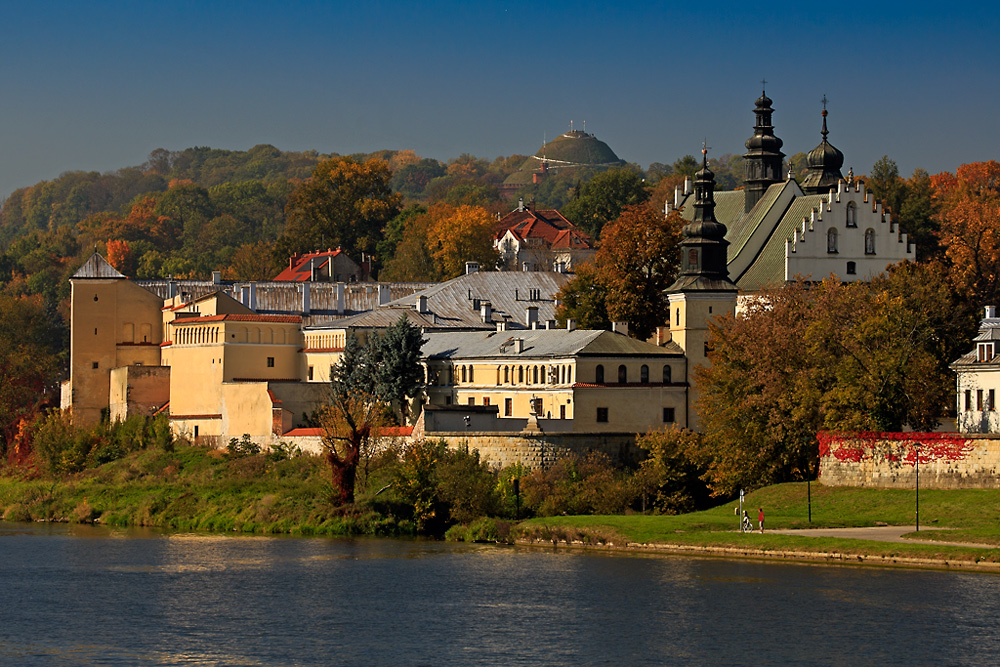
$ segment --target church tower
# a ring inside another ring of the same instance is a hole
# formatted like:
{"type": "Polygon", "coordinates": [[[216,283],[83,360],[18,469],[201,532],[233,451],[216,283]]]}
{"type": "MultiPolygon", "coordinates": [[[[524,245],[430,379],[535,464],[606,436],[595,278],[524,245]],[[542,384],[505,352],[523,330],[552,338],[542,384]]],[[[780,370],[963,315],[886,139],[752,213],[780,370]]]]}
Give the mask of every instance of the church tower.
{"type": "Polygon", "coordinates": [[[731,312],[735,309],[738,288],[729,278],[727,264],[727,249],[729,244],[725,237],[727,228],[715,219],[714,173],[707,168],[707,149],[703,149],[703,167],[695,174],[693,220],[683,227],[681,245],[681,271],[676,281],[666,291],[669,303],[669,327],[672,340],[683,349],[688,360],[687,369],[688,395],[687,428],[697,428],[697,417],[690,408],[695,398],[693,371],[695,366],[708,366],[708,323],[712,318],[731,312]]]}
{"type": "Polygon", "coordinates": [[[841,171],[844,161],[844,154],[828,142],[826,99],[824,95],[822,102],[823,106],[822,115],[822,143],[807,154],[807,162],[808,166],[800,184],[805,194],[826,194],[832,189],[836,189],[839,181],[843,179],[841,171]]]}
{"type": "Polygon", "coordinates": [[[760,199],[769,186],[783,181],[782,162],[785,156],[781,151],[782,141],[773,134],[771,99],[762,91],[761,97],[756,100],[754,135],[745,142],[747,151],[744,155],[744,172],[745,212],[749,212],[760,199]]]}

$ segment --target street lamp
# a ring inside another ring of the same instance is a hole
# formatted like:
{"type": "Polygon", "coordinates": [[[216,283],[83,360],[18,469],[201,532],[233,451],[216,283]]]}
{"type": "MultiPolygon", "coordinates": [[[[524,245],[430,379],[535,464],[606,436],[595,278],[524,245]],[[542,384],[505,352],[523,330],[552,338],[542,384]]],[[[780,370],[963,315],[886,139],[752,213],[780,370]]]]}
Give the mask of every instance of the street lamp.
{"type": "Polygon", "coordinates": [[[916,474],[915,501],[916,510],[915,514],[916,520],[916,531],[919,531],[919,475],[920,453],[920,442],[915,443],[916,455],[916,462],[915,466],[916,474]]]}

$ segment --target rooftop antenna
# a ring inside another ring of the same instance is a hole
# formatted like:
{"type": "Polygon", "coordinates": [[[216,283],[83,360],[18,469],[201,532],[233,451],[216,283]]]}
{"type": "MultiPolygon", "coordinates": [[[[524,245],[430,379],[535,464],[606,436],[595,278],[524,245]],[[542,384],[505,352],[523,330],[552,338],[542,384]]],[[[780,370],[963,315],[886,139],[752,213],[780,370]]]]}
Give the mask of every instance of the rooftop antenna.
{"type": "Polygon", "coordinates": [[[586,133],[586,122],[584,119],[583,124],[583,131],[585,135],[586,133]]]}
{"type": "Polygon", "coordinates": [[[570,123],[570,132],[572,133],[574,128],[573,127],[573,120],[571,120],[570,123]]]}

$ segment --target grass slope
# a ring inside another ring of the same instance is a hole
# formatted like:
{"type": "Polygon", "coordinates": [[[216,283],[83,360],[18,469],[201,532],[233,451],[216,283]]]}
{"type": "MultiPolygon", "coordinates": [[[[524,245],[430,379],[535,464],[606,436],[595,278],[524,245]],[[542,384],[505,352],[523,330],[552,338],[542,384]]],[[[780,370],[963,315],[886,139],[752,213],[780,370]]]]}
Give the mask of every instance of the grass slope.
{"type": "MultiPolygon", "coordinates": [[[[572,516],[539,518],[523,522],[522,529],[527,535],[540,539],[579,539],[585,541],[604,541],[778,551],[823,552],[921,558],[1000,562],[1000,490],[922,490],[920,494],[921,531],[906,535],[926,542],[900,544],[841,538],[738,533],[734,502],[707,511],[675,516],[572,516]],[[998,547],[991,549],[935,545],[934,541],[978,543],[998,547]]],[[[874,526],[880,524],[914,526],[915,496],[913,490],[873,489],[812,485],[812,523],[808,521],[807,484],[795,483],[768,487],[749,494],[744,505],[756,523],[757,507],[763,507],[766,515],[765,529],[784,529],[874,526]]]]}

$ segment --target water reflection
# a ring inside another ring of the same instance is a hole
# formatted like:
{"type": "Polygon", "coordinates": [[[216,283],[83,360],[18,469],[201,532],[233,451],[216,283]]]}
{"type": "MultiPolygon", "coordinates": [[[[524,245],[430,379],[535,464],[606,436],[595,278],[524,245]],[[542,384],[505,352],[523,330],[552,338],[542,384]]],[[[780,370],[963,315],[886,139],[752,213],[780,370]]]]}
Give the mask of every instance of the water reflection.
{"type": "Polygon", "coordinates": [[[971,574],[810,566],[671,557],[633,556],[414,541],[306,539],[113,530],[83,526],[0,526],[0,664],[161,665],[454,665],[873,664],[992,664],[999,645],[1000,577],[971,574]]]}

